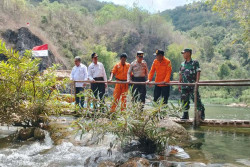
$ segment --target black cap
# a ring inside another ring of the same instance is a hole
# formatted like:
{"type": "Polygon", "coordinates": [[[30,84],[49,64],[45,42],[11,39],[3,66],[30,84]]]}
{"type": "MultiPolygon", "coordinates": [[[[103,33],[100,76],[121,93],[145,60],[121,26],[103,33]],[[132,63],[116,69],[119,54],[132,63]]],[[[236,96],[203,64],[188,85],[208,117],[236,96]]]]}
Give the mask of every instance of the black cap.
{"type": "Polygon", "coordinates": [[[186,52],[190,52],[192,55],[192,49],[187,48],[185,49],[180,53],[184,54],[186,52]]]}
{"type": "Polygon", "coordinates": [[[142,51],[137,51],[137,55],[140,55],[145,53],[142,51]]]}
{"type": "Polygon", "coordinates": [[[94,52],[93,54],[92,52],[91,58],[98,57],[98,55],[94,52]]]}
{"type": "Polygon", "coordinates": [[[123,57],[126,58],[128,57],[126,53],[122,53],[120,56],[121,59],[123,57]]]}
{"type": "Polygon", "coordinates": [[[156,55],[164,55],[164,51],[162,50],[156,50],[156,55]]]}

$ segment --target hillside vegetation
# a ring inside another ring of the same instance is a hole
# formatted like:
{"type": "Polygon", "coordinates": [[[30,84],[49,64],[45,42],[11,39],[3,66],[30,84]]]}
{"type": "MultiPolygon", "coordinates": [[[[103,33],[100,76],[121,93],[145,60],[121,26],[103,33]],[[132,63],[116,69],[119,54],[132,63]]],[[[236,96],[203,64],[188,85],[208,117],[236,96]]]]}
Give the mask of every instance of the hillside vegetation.
{"type": "MultiPolygon", "coordinates": [[[[194,3],[191,5],[187,5],[171,10],[166,10],[160,14],[167,20],[173,23],[175,30],[181,31],[186,33],[186,35],[198,42],[199,51],[200,53],[198,58],[202,64],[202,68],[203,72],[202,79],[206,80],[223,79],[231,79],[250,78],[250,70],[249,41],[246,40],[244,30],[240,25],[237,20],[233,19],[232,15],[229,17],[222,17],[217,13],[212,12],[212,5],[203,3],[194,3]]],[[[218,89],[210,88],[202,89],[204,94],[208,97],[218,97],[218,96],[230,99],[240,97],[244,88],[239,88],[231,87],[229,88],[216,88],[218,89]]],[[[243,91],[245,99],[249,103],[250,96],[249,95],[249,90],[243,91]]]]}
{"type": "MultiPolygon", "coordinates": [[[[56,1],[52,0],[0,0],[0,31],[3,32],[7,29],[16,29],[26,25],[27,22],[30,23],[29,29],[38,36],[40,36],[47,40],[57,51],[67,64],[67,68],[71,69],[73,65],[73,57],[80,56],[85,64],[89,65],[91,61],[90,56],[93,51],[97,52],[100,56],[100,60],[104,63],[107,73],[109,74],[114,64],[119,60],[117,55],[123,52],[128,53],[128,61],[130,62],[134,60],[137,50],[143,50],[146,54],[145,58],[150,67],[154,58],[152,55],[156,49],[164,49],[168,58],[172,61],[173,71],[173,79],[177,80],[180,63],[184,60],[179,52],[184,48],[192,48],[194,53],[192,58],[200,60],[202,69],[202,80],[229,79],[239,79],[250,78],[250,73],[249,42],[241,37],[245,32],[244,28],[237,21],[227,17],[223,18],[218,14],[213,12],[211,4],[199,3],[195,3],[156,14],[152,14],[135,6],[132,8],[127,8],[109,3],[105,3],[94,0],[60,0],[56,1]]],[[[200,88],[206,97],[219,97],[239,100],[243,102],[249,102],[249,89],[243,88],[200,88]]],[[[178,93],[175,87],[172,94],[178,93]]]]}

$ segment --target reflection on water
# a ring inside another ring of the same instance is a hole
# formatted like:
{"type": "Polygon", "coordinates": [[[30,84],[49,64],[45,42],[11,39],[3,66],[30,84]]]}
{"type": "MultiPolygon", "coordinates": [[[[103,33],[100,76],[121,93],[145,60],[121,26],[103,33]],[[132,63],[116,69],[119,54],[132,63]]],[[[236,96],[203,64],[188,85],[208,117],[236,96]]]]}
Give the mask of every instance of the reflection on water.
{"type": "MultiPolygon", "coordinates": [[[[248,107],[233,107],[217,105],[205,105],[205,109],[206,119],[224,119],[241,120],[250,120],[250,108],[248,107]]],[[[190,109],[190,117],[193,118],[194,116],[194,112],[193,104],[190,109]]]]}
{"type": "Polygon", "coordinates": [[[190,155],[191,159],[189,160],[194,161],[198,162],[197,161],[197,159],[204,159],[204,161],[203,162],[215,164],[224,164],[229,163],[237,165],[245,165],[250,166],[250,137],[249,132],[250,134],[250,129],[243,129],[247,132],[249,133],[238,133],[237,134],[237,129],[235,129],[236,132],[232,133],[219,128],[207,128],[203,127],[203,128],[196,130],[189,129],[189,132],[199,140],[202,142],[202,146],[197,150],[191,150],[193,149],[186,150],[190,155]]]}

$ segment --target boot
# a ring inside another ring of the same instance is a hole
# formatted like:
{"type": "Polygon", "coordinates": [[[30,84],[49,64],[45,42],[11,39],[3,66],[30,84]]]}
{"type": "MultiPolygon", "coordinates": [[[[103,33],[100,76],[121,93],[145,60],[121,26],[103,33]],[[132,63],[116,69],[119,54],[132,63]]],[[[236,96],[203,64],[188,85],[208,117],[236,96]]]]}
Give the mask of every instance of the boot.
{"type": "Polygon", "coordinates": [[[185,119],[183,120],[189,119],[189,113],[187,112],[183,112],[183,115],[181,119],[185,119]]]}
{"type": "Polygon", "coordinates": [[[203,111],[199,111],[200,115],[200,119],[204,121],[205,119],[205,112],[203,111]]]}

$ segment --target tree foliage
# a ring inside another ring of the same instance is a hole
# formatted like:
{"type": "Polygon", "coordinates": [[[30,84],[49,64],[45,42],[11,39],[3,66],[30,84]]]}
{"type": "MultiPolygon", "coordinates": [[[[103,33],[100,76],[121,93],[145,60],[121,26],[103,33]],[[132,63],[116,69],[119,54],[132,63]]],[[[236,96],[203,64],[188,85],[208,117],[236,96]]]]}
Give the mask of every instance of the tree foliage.
{"type": "MultiPolygon", "coordinates": [[[[65,61],[71,62],[69,69],[73,66],[73,58],[79,55],[82,59],[84,64],[88,65],[91,61],[90,54],[97,49],[103,50],[104,55],[109,54],[119,54],[125,52],[128,54],[128,62],[131,63],[135,58],[137,50],[143,50],[145,53],[145,59],[150,69],[150,67],[154,59],[152,55],[156,49],[166,50],[166,55],[171,57],[174,71],[178,70],[181,54],[177,54],[180,47],[193,49],[193,57],[199,61],[202,69],[201,79],[212,80],[220,78],[215,71],[227,61],[238,62],[237,68],[231,69],[229,64],[230,74],[231,79],[250,78],[249,69],[250,71],[249,42],[243,39],[242,34],[247,38],[249,29],[249,2],[245,0],[235,1],[237,0],[210,1],[211,3],[197,2],[160,13],[152,14],[136,6],[132,8],[128,8],[110,3],[105,3],[94,0],[31,0],[27,1],[23,0],[2,0],[0,3],[0,21],[4,20],[0,27],[9,28],[9,24],[23,25],[23,22],[30,22],[32,32],[39,32],[34,35],[45,38],[53,44],[65,61]],[[220,16],[223,11],[225,17],[220,16]],[[18,4],[22,4],[21,6],[17,8],[18,4]]],[[[116,60],[110,61],[114,56],[101,57],[101,52],[100,57],[103,62],[108,73],[116,60]]]]}
{"type": "Polygon", "coordinates": [[[114,65],[116,64],[114,63],[117,63],[119,59],[117,59],[117,54],[114,52],[107,51],[107,48],[103,46],[97,45],[99,46],[95,46],[93,50],[99,55],[98,60],[99,61],[103,63],[105,69],[108,76],[109,76],[112,70],[114,65]]]}
{"type": "Polygon", "coordinates": [[[166,52],[167,53],[166,56],[169,60],[170,59],[172,66],[172,72],[174,73],[179,72],[180,68],[180,64],[185,60],[183,60],[183,56],[181,54],[182,49],[183,51],[183,47],[182,45],[174,44],[176,43],[169,45],[166,52]]]}
{"type": "Polygon", "coordinates": [[[224,79],[226,77],[230,75],[230,69],[228,65],[227,64],[223,64],[219,67],[218,76],[221,78],[219,79],[224,79]]]}
{"type": "Polygon", "coordinates": [[[249,15],[250,17],[249,7],[250,9],[250,4],[249,0],[224,0],[220,1],[208,0],[206,1],[213,3],[213,11],[219,12],[219,13],[225,17],[232,17],[238,21],[243,28],[244,30],[244,35],[243,33],[244,39],[244,40],[249,41],[250,20],[249,15]]]}
{"type": "Polygon", "coordinates": [[[0,63],[0,71],[1,75],[0,82],[1,85],[0,90],[0,119],[1,123],[12,124],[20,124],[24,126],[39,126],[39,122],[44,122],[48,116],[52,113],[59,113],[62,107],[61,103],[57,100],[59,92],[58,93],[57,89],[62,86],[65,81],[57,81],[54,71],[57,67],[57,65],[52,66],[48,69],[46,74],[41,74],[38,69],[40,60],[35,58],[31,58],[31,52],[27,51],[24,56],[20,56],[19,53],[11,49],[7,50],[5,44],[0,41],[0,54],[4,54],[8,59],[6,62],[2,61],[0,63]]]}

